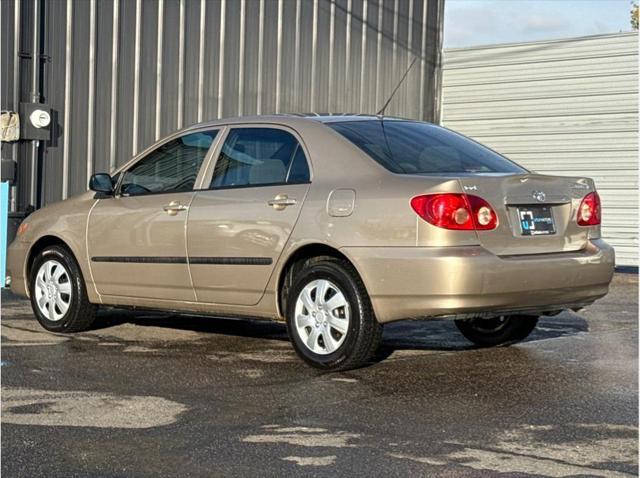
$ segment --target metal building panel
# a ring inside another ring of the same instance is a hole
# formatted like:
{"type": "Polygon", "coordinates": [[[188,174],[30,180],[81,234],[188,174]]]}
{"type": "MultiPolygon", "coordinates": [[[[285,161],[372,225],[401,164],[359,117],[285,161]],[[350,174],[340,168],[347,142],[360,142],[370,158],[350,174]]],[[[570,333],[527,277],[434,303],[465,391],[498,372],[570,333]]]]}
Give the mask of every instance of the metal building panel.
{"type": "Polygon", "coordinates": [[[73,41],[76,46],[72,51],[72,74],[71,79],[73,91],[71,95],[70,112],[70,122],[67,126],[72,138],[69,144],[69,156],[71,164],[68,173],[69,195],[87,189],[87,149],[89,110],[89,84],[90,52],[88,47],[90,36],[90,17],[91,3],[87,2],[73,2],[73,17],[72,21],[73,35],[73,41]],[[76,158],[84,158],[78,162],[76,158]],[[78,48],[79,44],[85,48],[78,48]]]}
{"type": "Polygon", "coordinates": [[[447,84],[476,84],[497,82],[506,83],[516,80],[544,80],[558,78],[567,78],[579,76],[589,76],[594,74],[594,68],[602,73],[613,74],[630,73],[630,67],[624,56],[616,55],[599,58],[578,58],[570,60],[549,61],[533,65],[515,64],[504,64],[469,67],[465,74],[462,60],[460,65],[453,67],[451,62],[445,64],[443,75],[447,84]],[[451,65],[451,70],[447,69],[451,65]]]}
{"type": "Polygon", "coordinates": [[[96,22],[96,46],[100,44],[100,48],[96,48],[96,59],[94,121],[94,143],[93,148],[94,160],[92,173],[99,172],[110,172],[110,154],[111,136],[110,132],[112,97],[112,77],[113,21],[114,5],[118,0],[98,0],[96,4],[97,10],[97,18],[104,19],[96,22]]]}
{"type": "Polygon", "coordinates": [[[546,62],[562,60],[575,60],[579,58],[602,58],[602,52],[606,50],[611,58],[620,55],[635,54],[637,50],[624,34],[612,34],[598,35],[597,43],[592,36],[523,43],[502,44],[464,48],[456,48],[447,50],[445,63],[458,64],[464,63],[464,67],[504,64],[513,64],[537,62],[546,62]]]}
{"type": "Polygon", "coordinates": [[[198,112],[198,85],[199,65],[200,43],[200,14],[202,3],[200,0],[187,0],[185,3],[185,26],[184,71],[184,103],[183,126],[187,126],[197,122],[198,112]]]}
{"type": "Polygon", "coordinates": [[[560,98],[549,98],[494,101],[476,101],[468,104],[460,103],[446,103],[446,116],[452,120],[463,119],[469,120],[474,119],[482,120],[487,119],[509,118],[518,119],[539,116],[552,117],[558,115],[574,115],[597,114],[603,111],[611,113],[632,113],[638,110],[638,95],[637,91],[630,94],[606,94],[586,96],[579,96],[560,98]]]}
{"type": "Polygon", "coordinates": [[[594,82],[593,76],[587,76],[553,79],[549,79],[545,81],[528,81],[513,83],[499,83],[463,85],[457,86],[448,86],[450,95],[455,96],[455,103],[461,103],[475,101],[480,97],[487,101],[514,99],[520,99],[525,91],[528,98],[572,97],[577,94],[584,95],[597,95],[601,90],[599,82],[607,82],[609,86],[608,90],[609,94],[615,93],[624,94],[637,90],[637,78],[633,72],[614,75],[600,75],[598,83],[594,82]]]}
{"type": "MultiPolygon", "coordinates": [[[[44,100],[51,106],[52,112],[51,140],[42,167],[44,177],[52,179],[45,182],[42,192],[46,200],[53,201],[63,196],[62,182],[64,166],[64,130],[60,125],[64,124],[65,106],[65,92],[66,84],[65,80],[66,58],[66,28],[50,29],[47,40],[48,48],[48,54],[62,59],[63,60],[49,66],[48,77],[50,81],[46,82],[47,87],[44,100]]],[[[65,25],[67,16],[66,3],[63,8],[48,12],[48,21],[65,25]]]]}
{"type": "Polygon", "coordinates": [[[134,80],[135,52],[136,1],[119,0],[120,16],[119,37],[119,49],[117,97],[116,142],[116,166],[120,165],[127,161],[132,156],[133,132],[134,80]]]}
{"type": "MultiPolygon", "coordinates": [[[[45,7],[44,52],[49,58],[43,79],[45,100],[52,104],[55,135],[45,148],[41,171],[41,205],[85,191],[90,173],[112,170],[166,134],[202,120],[228,116],[276,113],[331,112],[375,113],[415,56],[419,58],[386,113],[430,120],[439,118],[436,101],[439,75],[443,0],[56,0],[21,0],[1,3],[4,45],[11,46],[14,33],[21,38],[21,51],[31,54],[35,3],[45,7]],[[16,22],[10,22],[16,5],[21,8],[16,22]]],[[[2,48],[2,85],[12,86],[14,70],[20,75],[18,99],[30,100],[31,61],[27,57],[18,60],[19,68],[12,68],[15,48],[2,48]]],[[[30,144],[16,146],[18,161],[17,208],[23,211],[32,200],[30,144]]],[[[2,108],[17,109],[15,96],[3,87],[2,108]]]]}
{"type": "Polygon", "coordinates": [[[159,1],[155,0],[143,0],[142,4],[140,32],[139,80],[138,97],[134,99],[134,106],[138,108],[138,114],[137,129],[135,124],[134,135],[137,130],[137,151],[141,151],[148,145],[155,141],[156,105],[156,93],[157,51],[158,46],[157,37],[159,1]]]}
{"type": "Polygon", "coordinates": [[[179,117],[178,102],[179,95],[180,45],[181,23],[180,18],[181,0],[164,0],[164,5],[162,45],[162,61],[163,67],[162,71],[161,94],[160,135],[162,137],[179,128],[179,117]]]}
{"type": "Polygon", "coordinates": [[[448,127],[473,137],[529,168],[543,173],[592,177],[596,181],[603,203],[603,237],[616,247],[617,264],[622,265],[638,265],[638,37],[636,32],[571,39],[448,50],[444,53],[442,122],[448,127]]]}
{"type": "Polygon", "coordinates": [[[199,108],[201,112],[200,119],[204,121],[217,118],[219,110],[224,112],[230,103],[235,103],[235,95],[230,94],[228,99],[225,93],[233,84],[228,78],[225,82],[225,76],[232,72],[234,68],[225,68],[224,63],[228,57],[230,62],[237,50],[237,38],[230,38],[231,32],[237,29],[237,19],[232,18],[235,13],[232,7],[233,1],[225,0],[218,0],[205,2],[206,18],[200,25],[204,25],[204,32],[200,32],[204,41],[202,56],[202,93],[199,108]],[[223,94],[222,98],[219,97],[221,85],[223,94]]]}

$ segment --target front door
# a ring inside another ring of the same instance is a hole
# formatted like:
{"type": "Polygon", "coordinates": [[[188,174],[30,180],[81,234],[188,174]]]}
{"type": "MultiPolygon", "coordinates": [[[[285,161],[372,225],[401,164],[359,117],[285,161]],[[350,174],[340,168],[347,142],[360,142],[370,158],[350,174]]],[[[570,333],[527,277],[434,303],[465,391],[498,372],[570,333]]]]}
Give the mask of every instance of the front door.
{"type": "Polygon", "coordinates": [[[302,145],[291,131],[282,127],[253,127],[231,128],[219,153],[208,189],[197,191],[190,207],[187,230],[190,271],[198,302],[243,305],[254,305],[261,299],[273,270],[299,216],[310,182],[310,171],[302,145]]]}
{"type": "Polygon", "coordinates": [[[99,200],[90,214],[88,226],[88,248],[91,271],[97,290],[101,295],[183,301],[194,301],[195,297],[189,275],[187,260],[185,232],[188,210],[194,194],[193,190],[205,158],[218,131],[213,130],[187,134],[164,143],[121,173],[122,177],[114,197],[99,200]]]}

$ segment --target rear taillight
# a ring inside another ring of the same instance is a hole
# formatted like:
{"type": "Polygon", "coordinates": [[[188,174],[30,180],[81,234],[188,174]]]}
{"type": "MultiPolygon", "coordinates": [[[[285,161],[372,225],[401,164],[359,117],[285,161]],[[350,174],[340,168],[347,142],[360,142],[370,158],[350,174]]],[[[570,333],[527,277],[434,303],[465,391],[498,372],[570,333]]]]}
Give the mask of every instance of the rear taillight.
{"type": "Polygon", "coordinates": [[[589,226],[600,225],[601,221],[601,204],[599,196],[597,192],[593,192],[586,195],[583,199],[578,209],[577,220],[578,225],[583,226],[589,226]]]}
{"type": "Polygon", "coordinates": [[[446,229],[461,230],[488,230],[495,229],[498,223],[497,216],[490,204],[482,198],[471,195],[455,193],[442,193],[418,196],[411,199],[411,206],[419,216],[432,225],[446,229]]]}

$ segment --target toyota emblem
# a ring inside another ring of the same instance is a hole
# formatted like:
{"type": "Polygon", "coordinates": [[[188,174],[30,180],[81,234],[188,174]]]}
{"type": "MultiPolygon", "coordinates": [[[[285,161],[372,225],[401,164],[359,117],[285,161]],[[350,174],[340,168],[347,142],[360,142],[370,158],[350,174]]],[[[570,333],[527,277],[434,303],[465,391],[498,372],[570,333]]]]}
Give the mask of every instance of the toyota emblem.
{"type": "Polygon", "coordinates": [[[536,200],[540,202],[544,202],[546,199],[546,195],[544,192],[540,191],[533,191],[532,193],[532,197],[536,200]]]}

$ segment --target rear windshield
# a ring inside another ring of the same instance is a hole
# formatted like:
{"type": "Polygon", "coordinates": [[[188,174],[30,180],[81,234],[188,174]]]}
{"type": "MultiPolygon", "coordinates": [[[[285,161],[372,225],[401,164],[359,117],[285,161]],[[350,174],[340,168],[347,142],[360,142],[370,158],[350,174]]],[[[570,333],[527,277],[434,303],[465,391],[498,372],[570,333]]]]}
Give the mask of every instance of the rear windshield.
{"type": "Polygon", "coordinates": [[[493,151],[466,137],[444,128],[427,123],[393,120],[364,120],[362,121],[325,123],[330,127],[356,145],[376,161],[392,172],[402,174],[490,173],[524,173],[524,169],[493,151]]]}

